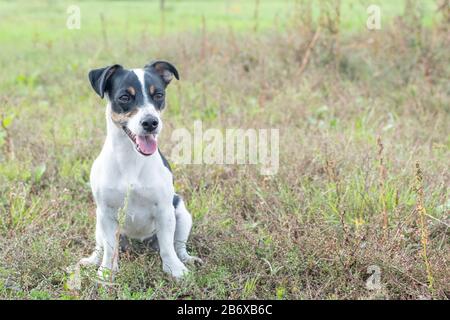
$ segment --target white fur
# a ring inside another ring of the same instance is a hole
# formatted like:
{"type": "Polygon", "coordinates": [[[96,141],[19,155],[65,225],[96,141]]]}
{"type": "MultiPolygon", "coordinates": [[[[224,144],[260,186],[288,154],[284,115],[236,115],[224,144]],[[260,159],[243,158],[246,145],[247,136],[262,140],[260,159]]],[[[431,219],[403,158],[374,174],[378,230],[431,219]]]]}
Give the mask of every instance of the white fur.
{"type": "MultiPolygon", "coordinates": [[[[186,244],[192,224],[191,216],[181,199],[176,211],[172,203],[175,192],[172,182],[172,174],[164,165],[161,157],[158,151],[147,157],[139,154],[123,130],[115,125],[111,118],[111,106],[109,102],[106,108],[107,134],[106,140],[100,154],[94,163],[91,170],[90,181],[95,201],[97,205],[96,246],[91,256],[80,261],[81,264],[93,264],[100,265],[99,275],[104,278],[104,270],[118,271],[118,210],[126,209],[125,222],[120,231],[129,237],[142,240],[148,238],[156,233],[163,265],[163,270],[177,278],[183,276],[188,270],[183,262],[191,262],[200,260],[195,257],[191,257],[186,250],[186,244]]],[[[160,118],[158,113],[145,95],[145,104],[136,115],[130,119],[128,127],[134,134],[139,134],[141,129],[139,125],[143,116],[150,113],[160,118]]],[[[144,85],[143,70],[134,70],[143,87],[144,85]]]]}

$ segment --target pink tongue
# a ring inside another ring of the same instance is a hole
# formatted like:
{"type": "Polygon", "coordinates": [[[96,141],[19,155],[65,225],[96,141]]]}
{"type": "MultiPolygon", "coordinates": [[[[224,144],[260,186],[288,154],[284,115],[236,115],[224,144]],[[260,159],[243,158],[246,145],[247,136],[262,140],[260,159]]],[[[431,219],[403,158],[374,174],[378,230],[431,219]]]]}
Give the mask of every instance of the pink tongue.
{"type": "Polygon", "coordinates": [[[147,155],[151,155],[152,154],[156,151],[157,147],[157,142],[154,136],[153,135],[139,136],[140,135],[136,136],[136,142],[141,152],[147,155]]]}

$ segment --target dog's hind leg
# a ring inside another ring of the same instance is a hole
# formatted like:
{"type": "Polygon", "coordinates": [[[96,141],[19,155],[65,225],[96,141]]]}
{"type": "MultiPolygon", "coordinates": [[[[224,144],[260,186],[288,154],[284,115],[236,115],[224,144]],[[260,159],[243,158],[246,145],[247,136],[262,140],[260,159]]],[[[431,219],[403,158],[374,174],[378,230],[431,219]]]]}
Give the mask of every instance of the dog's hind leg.
{"type": "Polygon", "coordinates": [[[191,230],[192,224],[192,219],[191,215],[186,208],[182,198],[175,194],[173,204],[175,208],[176,225],[174,243],[176,253],[180,260],[185,263],[190,264],[197,262],[202,263],[201,259],[197,257],[189,255],[186,248],[186,244],[191,230]]]}
{"type": "Polygon", "coordinates": [[[158,241],[157,236],[156,234],[152,236],[143,240],[143,243],[146,248],[155,251],[159,251],[159,245],[158,241]]]}

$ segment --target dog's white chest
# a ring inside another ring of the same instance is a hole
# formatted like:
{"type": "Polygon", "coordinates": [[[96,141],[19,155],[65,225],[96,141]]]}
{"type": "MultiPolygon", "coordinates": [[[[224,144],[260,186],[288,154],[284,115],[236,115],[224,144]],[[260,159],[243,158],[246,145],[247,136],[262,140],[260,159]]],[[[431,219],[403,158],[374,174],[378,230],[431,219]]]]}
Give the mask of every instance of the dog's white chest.
{"type": "Polygon", "coordinates": [[[133,153],[129,159],[121,159],[117,162],[107,163],[108,153],[101,155],[94,165],[91,180],[94,196],[99,205],[113,208],[117,208],[120,215],[125,215],[124,220],[122,216],[118,219],[124,221],[122,229],[129,237],[139,239],[144,239],[151,236],[155,233],[155,219],[162,209],[172,205],[172,201],[174,193],[171,174],[163,165],[162,161],[158,153],[148,158],[139,157],[137,163],[133,153]]]}
{"type": "Polygon", "coordinates": [[[161,200],[151,195],[156,191],[150,186],[144,186],[131,183],[128,187],[125,196],[124,205],[125,209],[122,214],[126,214],[123,229],[124,233],[133,238],[137,238],[142,240],[149,237],[155,233],[155,225],[154,220],[157,213],[157,208],[161,205],[160,201],[161,200]]]}

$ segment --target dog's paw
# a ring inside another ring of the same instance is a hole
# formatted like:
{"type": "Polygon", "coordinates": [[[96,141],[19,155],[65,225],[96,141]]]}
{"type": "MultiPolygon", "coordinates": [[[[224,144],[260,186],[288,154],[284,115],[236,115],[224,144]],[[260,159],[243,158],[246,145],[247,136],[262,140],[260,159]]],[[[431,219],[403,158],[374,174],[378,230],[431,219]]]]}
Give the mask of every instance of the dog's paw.
{"type": "Polygon", "coordinates": [[[97,272],[98,279],[102,282],[106,283],[110,283],[114,282],[115,276],[118,270],[114,270],[104,267],[100,267],[97,272]]]}
{"type": "Polygon", "coordinates": [[[194,256],[191,256],[189,255],[183,259],[182,262],[189,265],[196,265],[194,264],[202,265],[204,263],[202,259],[198,257],[194,256]]]}
{"type": "Polygon", "coordinates": [[[169,274],[177,280],[179,280],[189,273],[189,271],[184,264],[180,263],[180,264],[170,266],[166,264],[163,265],[163,271],[169,274]]]}
{"type": "Polygon", "coordinates": [[[88,266],[93,265],[100,266],[101,260],[101,250],[100,250],[97,248],[96,248],[89,257],[82,258],[78,263],[79,265],[84,266],[88,266]]]}
{"type": "Polygon", "coordinates": [[[86,266],[97,265],[99,264],[98,261],[97,257],[93,256],[89,256],[91,257],[82,258],[79,262],[78,264],[82,266],[86,266]]]}

